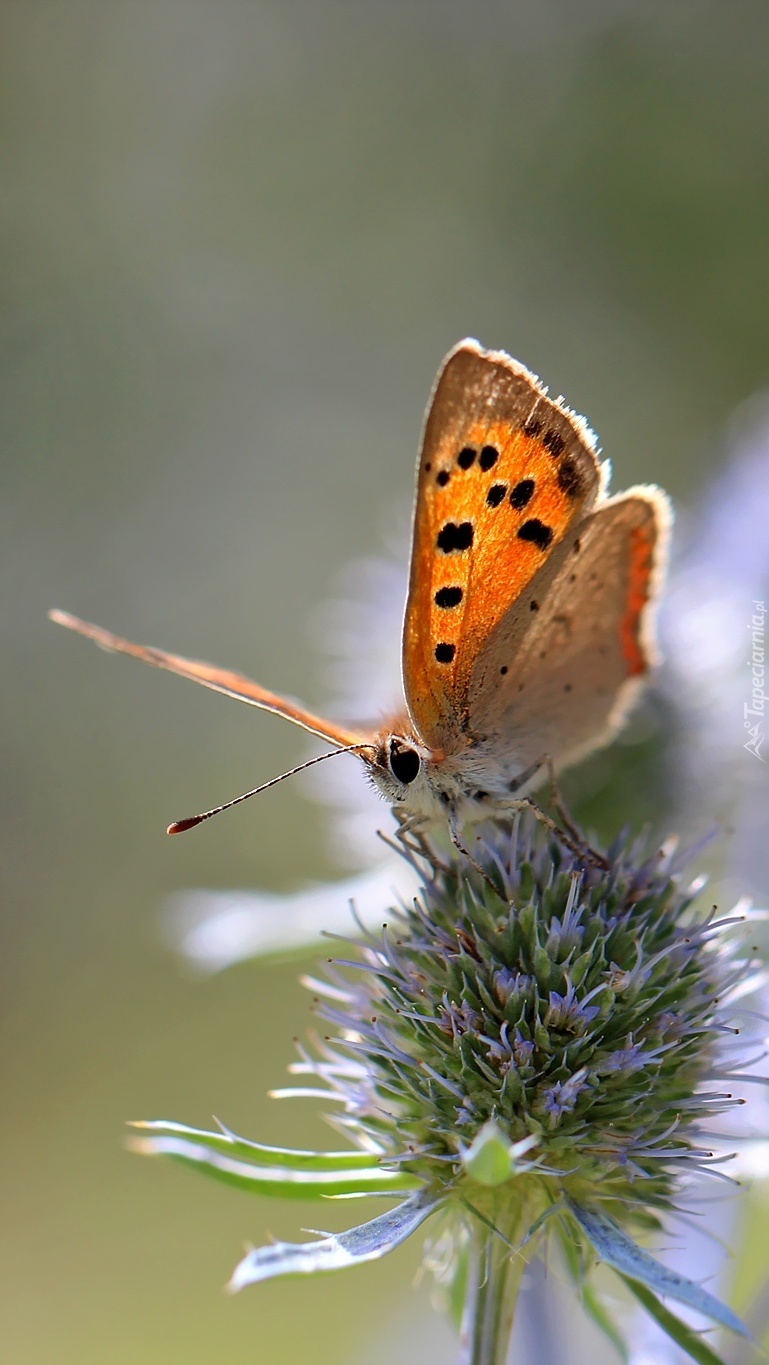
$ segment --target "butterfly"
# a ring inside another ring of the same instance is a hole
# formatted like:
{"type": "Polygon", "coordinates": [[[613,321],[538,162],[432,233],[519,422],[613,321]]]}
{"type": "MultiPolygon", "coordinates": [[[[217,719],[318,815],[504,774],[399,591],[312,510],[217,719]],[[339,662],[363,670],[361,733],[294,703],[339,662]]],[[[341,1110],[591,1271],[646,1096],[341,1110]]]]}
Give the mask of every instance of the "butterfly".
{"type": "MultiPolygon", "coordinates": [[[[653,616],[663,577],[670,508],[666,495],[655,486],[638,486],[611,498],[607,493],[609,465],[598,461],[595,438],[584,420],[548,393],[534,374],[504,352],[487,351],[468,338],[450,350],[439,371],[428,406],[417,469],[409,583],[402,637],[403,706],[397,714],[369,727],[349,728],[332,722],[234,672],[133,643],[61,611],[50,612],[51,618],[107,649],[124,653],[280,716],[342,750],[356,753],[379,791],[408,822],[447,819],[456,844],[463,823],[518,810],[543,780],[609,742],[620,728],[657,658],[653,616]]],[[[169,833],[181,832],[236,802],[170,826],[169,833]]],[[[277,778],[235,799],[239,801],[282,779],[277,778]]]]}

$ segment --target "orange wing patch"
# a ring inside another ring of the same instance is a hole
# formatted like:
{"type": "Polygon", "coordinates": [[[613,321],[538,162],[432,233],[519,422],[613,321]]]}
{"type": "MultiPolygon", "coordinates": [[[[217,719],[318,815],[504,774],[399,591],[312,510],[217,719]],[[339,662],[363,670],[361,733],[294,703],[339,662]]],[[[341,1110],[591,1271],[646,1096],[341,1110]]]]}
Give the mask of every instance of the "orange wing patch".
{"type": "Polygon", "coordinates": [[[633,529],[630,538],[630,554],[629,577],[626,605],[620,629],[622,653],[628,667],[628,676],[635,676],[647,672],[649,664],[648,649],[644,648],[640,636],[642,614],[650,596],[650,581],[654,568],[657,527],[653,522],[633,529]]]}
{"type": "Polygon", "coordinates": [[[553,548],[559,544],[574,517],[575,503],[584,504],[582,477],[573,461],[557,462],[539,439],[496,425],[487,430],[469,429],[466,450],[476,452],[476,459],[466,471],[458,467],[451,471],[455,486],[426,491],[427,549],[432,536],[434,546],[429,575],[430,598],[427,617],[430,641],[450,643],[454,651],[450,665],[455,690],[465,678],[482,641],[531,580],[553,548]],[[463,541],[471,541],[468,554],[462,559],[463,541]],[[488,469],[480,464],[486,451],[488,469]],[[446,530],[452,526],[471,530],[446,530]]]}
{"type": "Polygon", "coordinates": [[[410,587],[404,627],[403,666],[407,702],[420,737],[434,749],[462,743],[470,674],[483,642],[595,500],[601,477],[589,433],[580,419],[549,399],[533,375],[505,355],[483,352],[473,343],[464,343],[451,354],[440,376],[427,420],[418,476],[410,587]]]}

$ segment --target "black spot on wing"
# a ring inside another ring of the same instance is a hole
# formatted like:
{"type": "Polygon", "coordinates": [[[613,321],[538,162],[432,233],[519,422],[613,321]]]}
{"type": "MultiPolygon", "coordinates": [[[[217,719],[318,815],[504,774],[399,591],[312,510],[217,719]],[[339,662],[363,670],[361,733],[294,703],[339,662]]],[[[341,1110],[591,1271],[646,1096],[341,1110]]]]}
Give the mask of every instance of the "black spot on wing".
{"type": "Polygon", "coordinates": [[[452,643],[445,643],[443,642],[436,645],[434,653],[437,662],[447,664],[453,661],[456,651],[456,645],[452,643]]]}
{"type": "Polygon", "coordinates": [[[533,496],[535,488],[535,483],[533,479],[528,478],[518,482],[512,490],[510,494],[510,503],[513,508],[517,510],[521,510],[527,506],[533,496]]]}
{"type": "Polygon", "coordinates": [[[482,448],[479,460],[479,466],[484,472],[488,472],[497,462],[499,454],[496,448],[487,444],[482,448]]]}
{"type": "Polygon", "coordinates": [[[440,487],[444,487],[448,484],[450,477],[449,471],[445,470],[441,470],[436,477],[436,482],[440,487]]]}
{"type": "Polygon", "coordinates": [[[552,542],[553,534],[552,529],[536,518],[532,518],[523,523],[517,532],[517,537],[525,541],[533,543],[542,551],[546,550],[552,542]]]}
{"type": "Polygon", "coordinates": [[[559,458],[563,451],[565,446],[565,440],[560,434],[553,430],[549,430],[544,435],[542,439],[542,443],[550,452],[554,458],[559,458]]]}
{"type": "Polygon", "coordinates": [[[441,529],[437,538],[437,548],[446,554],[468,550],[473,544],[473,528],[472,523],[467,521],[461,523],[447,522],[441,529]]]}
{"type": "Polygon", "coordinates": [[[446,609],[452,608],[456,606],[461,602],[463,595],[463,589],[458,586],[444,586],[435,593],[434,600],[436,605],[441,608],[446,609]]]}
{"type": "Polygon", "coordinates": [[[491,507],[498,507],[504,499],[507,488],[507,484],[492,484],[487,493],[486,498],[487,505],[491,507]]]}
{"type": "Polygon", "coordinates": [[[571,456],[566,456],[559,465],[557,480],[559,488],[570,498],[578,497],[582,491],[583,484],[577,461],[571,456]]]}
{"type": "Polygon", "coordinates": [[[462,470],[468,470],[474,462],[476,457],[476,450],[465,446],[459,453],[457,457],[457,462],[462,470]]]}

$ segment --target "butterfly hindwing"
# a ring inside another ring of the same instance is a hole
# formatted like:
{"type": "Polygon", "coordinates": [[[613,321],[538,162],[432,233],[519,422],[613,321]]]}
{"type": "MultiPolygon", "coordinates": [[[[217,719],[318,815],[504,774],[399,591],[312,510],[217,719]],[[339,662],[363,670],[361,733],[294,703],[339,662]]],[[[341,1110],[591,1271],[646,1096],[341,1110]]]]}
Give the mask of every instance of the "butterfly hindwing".
{"type": "Polygon", "coordinates": [[[511,609],[481,650],[473,671],[469,697],[471,730],[485,735],[496,762],[512,776],[547,755],[563,767],[613,738],[656,657],[652,614],[664,561],[670,511],[664,493],[644,486],[603,502],[582,522],[565,558],[541,595],[535,582],[523,598],[521,616],[511,609]]]}
{"type": "Polygon", "coordinates": [[[559,559],[571,530],[590,509],[601,487],[601,472],[587,424],[549,397],[534,375],[505,354],[485,351],[474,341],[464,341],[450,353],[438,377],[428,412],[418,470],[410,581],[403,637],[403,678],[408,708],[420,738],[434,750],[460,749],[467,736],[469,691],[473,665],[488,637],[548,562],[559,559]]]}

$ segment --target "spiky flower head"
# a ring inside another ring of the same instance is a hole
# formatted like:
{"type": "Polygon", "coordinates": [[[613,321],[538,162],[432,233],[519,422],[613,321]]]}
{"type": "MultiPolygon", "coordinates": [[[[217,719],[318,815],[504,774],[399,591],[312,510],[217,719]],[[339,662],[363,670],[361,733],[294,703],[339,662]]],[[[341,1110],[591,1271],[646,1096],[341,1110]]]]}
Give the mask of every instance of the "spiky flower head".
{"type": "Polygon", "coordinates": [[[702,1148],[696,1132],[703,1118],[730,1106],[730,1098],[702,1089],[715,1073],[724,1020],[724,996],[736,973],[712,910],[703,915],[692,908],[697,885],[683,885],[666,849],[645,858],[637,840],[612,849],[608,871],[576,862],[564,846],[534,823],[492,836],[475,850],[480,866],[443,861],[424,844],[429,875],[417,900],[392,912],[378,935],[367,934],[354,961],[328,969],[329,986],[316,982],[319,1015],[338,1031],[306,1064],[344,1105],[344,1125],[428,1184],[471,1183],[466,1154],[490,1123],[511,1143],[527,1142],[527,1160],[517,1162],[517,1180],[526,1171],[546,1200],[551,1189],[579,1196],[600,1184],[602,1204],[666,1206],[680,1175],[713,1155],[702,1148]]]}
{"type": "MultiPolygon", "coordinates": [[[[672,846],[649,854],[642,841],[622,839],[610,850],[605,869],[577,856],[538,823],[527,818],[474,842],[472,862],[458,853],[446,860],[432,845],[401,834],[406,854],[422,873],[422,890],[412,903],[393,908],[379,932],[349,943],[312,985],[326,1033],[305,1050],[294,1070],[312,1078],[312,1088],[342,1107],[331,1120],[353,1140],[359,1152],[325,1154],[326,1167],[315,1166],[319,1193],[408,1192],[400,1207],[351,1232],[296,1246],[280,1245],[250,1252],[235,1272],[234,1287],[282,1273],[338,1267],[384,1254],[439,1209],[450,1232],[448,1263],[464,1297],[466,1361],[502,1361],[519,1271],[540,1242],[554,1237],[577,1280],[597,1257],[609,1263],[685,1345],[687,1328],[658,1303],[657,1294],[674,1296],[738,1331],[739,1321],[704,1289],[669,1273],[632,1239],[660,1225],[686,1177],[719,1158],[703,1130],[734,1101],[725,1078],[737,1065],[723,1056],[724,1040],[737,1034],[729,1020],[731,999],[753,970],[714,908],[697,908],[698,884],[684,879],[672,846]]],[[[225,1132],[216,1138],[160,1124],[164,1131],[143,1147],[202,1165],[220,1178],[268,1183],[264,1167],[278,1158],[225,1132]]],[[[305,1153],[305,1193],[311,1184],[305,1153]]]]}

